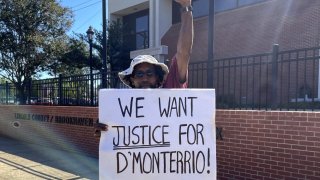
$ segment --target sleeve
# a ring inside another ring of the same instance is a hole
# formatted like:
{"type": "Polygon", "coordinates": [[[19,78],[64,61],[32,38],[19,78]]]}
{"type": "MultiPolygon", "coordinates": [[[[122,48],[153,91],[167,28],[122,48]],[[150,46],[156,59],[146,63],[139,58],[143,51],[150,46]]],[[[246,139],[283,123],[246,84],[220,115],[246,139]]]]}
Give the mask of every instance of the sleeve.
{"type": "Polygon", "coordinates": [[[164,84],[163,87],[164,88],[187,88],[188,76],[188,71],[187,74],[186,81],[182,83],[179,81],[177,61],[176,57],[174,57],[171,62],[169,69],[169,74],[168,74],[164,84]]]}

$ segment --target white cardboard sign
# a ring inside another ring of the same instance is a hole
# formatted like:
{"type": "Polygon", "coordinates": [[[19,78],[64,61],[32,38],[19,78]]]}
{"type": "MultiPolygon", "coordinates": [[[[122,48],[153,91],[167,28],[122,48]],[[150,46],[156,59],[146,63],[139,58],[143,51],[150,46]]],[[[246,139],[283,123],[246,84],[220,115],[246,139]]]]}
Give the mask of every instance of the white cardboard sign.
{"type": "Polygon", "coordinates": [[[215,104],[215,91],[212,89],[104,89],[99,91],[99,121],[108,125],[108,131],[101,134],[99,154],[99,175],[100,179],[135,180],[147,179],[160,180],[199,179],[203,180],[206,179],[211,180],[216,179],[216,159],[215,104]]]}

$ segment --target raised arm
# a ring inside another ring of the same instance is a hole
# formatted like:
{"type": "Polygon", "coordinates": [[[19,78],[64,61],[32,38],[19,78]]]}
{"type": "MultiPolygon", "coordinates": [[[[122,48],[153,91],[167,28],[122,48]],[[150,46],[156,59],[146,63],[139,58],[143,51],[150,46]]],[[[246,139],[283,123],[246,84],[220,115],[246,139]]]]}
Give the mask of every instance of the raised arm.
{"type": "MultiPolygon", "coordinates": [[[[188,66],[190,58],[190,55],[192,50],[194,33],[193,26],[193,18],[192,11],[188,10],[189,11],[182,11],[181,14],[181,28],[179,34],[177,46],[177,51],[176,55],[179,74],[179,78],[180,82],[185,82],[187,77],[188,66]]],[[[180,4],[182,8],[186,7],[191,6],[191,0],[174,0],[180,4]]]]}

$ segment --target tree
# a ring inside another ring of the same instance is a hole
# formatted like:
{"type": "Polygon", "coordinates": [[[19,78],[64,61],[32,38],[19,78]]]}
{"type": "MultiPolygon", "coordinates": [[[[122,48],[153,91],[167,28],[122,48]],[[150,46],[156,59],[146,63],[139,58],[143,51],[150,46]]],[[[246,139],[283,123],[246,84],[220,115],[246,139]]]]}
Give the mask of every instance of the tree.
{"type": "MultiPolygon", "coordinates": [[[[65,76],[78,74],[78,75],[86,73],[86,69],[88,69],[89,68],[83,69],[86,67],[90,67],[90,63],[88,43],[83,39],[77,35],[79,37],[70,37],[66,43],[66,45],[63,52],[60,52],[59,56],[48,66],[49,74],[52,75],[56,76],[59,74],[61,74],[65,76]]],[[[93,68],[96,69],[100,69],[101,67],[101,61],[97,55],[93,54],[93,63],[94,61],[93,68]]]]}
{"type": "MultiPolygon", "coordinates": [[[[81,50],[81,53],[86,56],[85,57],[82,61],[76,63],[79,63],[83,65],[85,65],[85,67],[89,67],[90,66],[89,49],[89,41],[86,33],[80,34],[82,33],[78,33],[74,35],[78,38],[73,39],[73,44],[75,45],[70,46],[73,51],[77,51],[80,53],[81,50]],[[79,46],[81,43],[81,49],[80,46],[79,46]]],[[[93,51],[93,68],[94,70],[98,70],[100,71],[102,67],[102,44],[98,36],[102,32],[98,32],[95,28],[94,30],[94,39],[92,43],[93,51]]],[[[74,55],[77,56],[77,54],[78,53],[74,52],[74,55]]]]}
{"type": "Polygon", "coordinates": [[[55,57],[61,50],[64,46],[63,44],[66,37],[66,32],[70,27],[72,23],[72,13],[69,9],[61,7],[57,1],[53,0],[0,0],[0,75],[13,83],[17,89],[20,102],[24,103],[26,98],[24,95],[27,82],[38,72],[49,63],[51,59],[55,57]]]}
{"type": "Polygon", "coordinates": [[[124,37],[125,34],[124,25],[118,20],[116,21],[109,22],[107,29],[107,62],[109,62],[110,66],[110,70],[116,73],[111,73],[111,78],[109,82],[108,83],[110,86],[114,88],[119,86],[120,80],[118,76],[117,72],[121,71],[129,67],[131,61],[130,58],[130,50],[126,43],[125,42],[124,37]]]}
{"type": "MultiPolygon", "coordinates": [[[[130,51],[128,47],[125,43],[123,38],[125,32],[124,27],[120,21],[113,21],[108,23],[107,32],[107,64],[109,65],[109,69],[112,73],[111,74],[111,78],[107,78],[109,79],[107,83],[112,87],[116,87],[119,83],[117,75],[117,72],[127,68],[130,64],[131,60],[130,59],[130,51]]],[[[102,54],[103,48],[102,46],[103,32],[98,30],[94,29],[94,35],[95,39],[93,43],[93,48],[95,52],[93,56],[94,60],[94,69],[102,71],[102,54]]],[[[88,44],[87,38],[85,33],[81,34],[76,34],[80,39],[88,44]]]]}
{"type": "MultiPolygon", "coordinates": [[[[108,23],[107,32],[107,64],[109,65],[109,69],[111,72],[111,78],[107,78],[109,79],[107,83],[111,87],[115,88],[119,84],[119,80],[117,74],[117,72],[127,68],[130,64],[130,51],[128,47],[124,42],[124,27],[121,23],[120,21],[113,21],[108,23]]],[[[93,44],[93,48],[96,50],[99,57],[98,59],[94,61],[96,63],[96,67],[101,70],[102,64],[102,53],[103,49],[102,45],[103,33],[102,31],[93,30],[95,31],[95,41],[93,44]]],[[[78,35],[80,38],[85,39],[86,34],[81,34],[83,35],[78,35]]]]}
{"type": "Polygon", "coordinates": [[[125,33],[124,30],[124,26],[119,20],[117,21],[113,21],[108,24],[107,31],[107,43],[108,61],[110,65],[112,71],[120,71],[127,68],[130,64],[131,60],[130,59],[130,51],[128,47],[124,42],[123,38],[125,33]]]}
{"type": "MultiPolygon", "coordinates": [[[[107,62],[110,66],[110,70],[113,71],[120,71],[126,68],[130,65],[130,51],[128,47],[124,42],[124,27],[120,21],[116,21],[112,21],[108,23],[107,30],[107,62]]],[[[102,31],[97,31],[96,29],[94,30],[95,34],[95,40],[93,44],[93,48],[96,50],[99,57],[98,66],[99,68],[102,64],[102,53],[103,49],[102,44],[103,35],[102,31]]],[[[86,34],[78,34],[76,35],[82,39],[86,40],[86,34]]]]}

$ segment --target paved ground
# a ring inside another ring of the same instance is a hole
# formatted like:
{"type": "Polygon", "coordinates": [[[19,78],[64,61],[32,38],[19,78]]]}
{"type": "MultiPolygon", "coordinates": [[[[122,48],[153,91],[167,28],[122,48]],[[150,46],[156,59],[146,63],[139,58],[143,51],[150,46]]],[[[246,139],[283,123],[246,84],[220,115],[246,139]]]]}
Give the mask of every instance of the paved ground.
{"type": "Polygon", "coordinates": [[[75,153],[63,151],[41,146],[18,141],[5,137],[0,136],[0,180],[27,180],[48,179],[52,180],[67,179],[71,180],[88,179],[98,179],[98,159],[75,153]]]}

